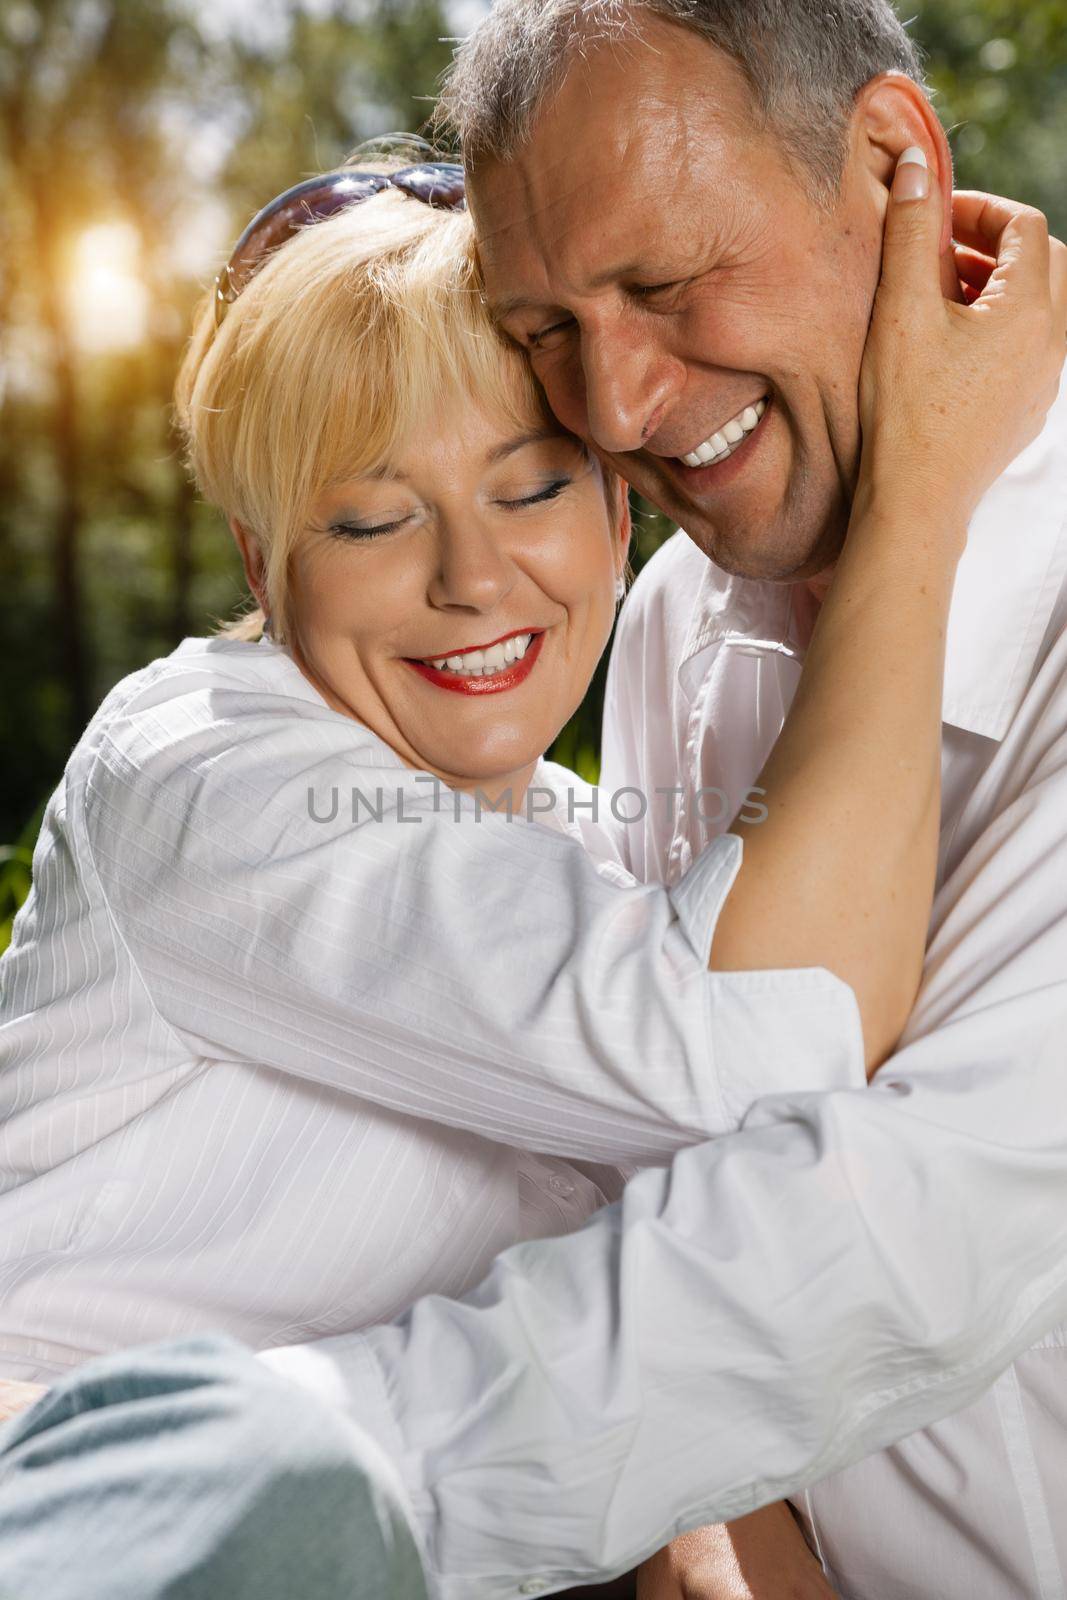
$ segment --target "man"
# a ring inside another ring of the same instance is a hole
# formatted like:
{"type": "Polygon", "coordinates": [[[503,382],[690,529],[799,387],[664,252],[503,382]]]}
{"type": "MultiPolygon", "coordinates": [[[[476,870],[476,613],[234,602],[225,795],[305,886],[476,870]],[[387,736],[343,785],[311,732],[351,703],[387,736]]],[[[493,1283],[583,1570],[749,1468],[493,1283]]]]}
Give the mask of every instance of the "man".
{"type": "MultiPolygon", "coordinates": [[[[663,797],[628,834],[637,875],[675,882],[716,826],[693,799],[701,785],[728,795],[718,826],[735,813],[776,738],[796,685],[812,615],[845,537],[860,448],[855,385],[875,287],[887,180],[904,147],[919,146],[948,200],[952,165],[944,132],[922,86],[916,52],[886,0],[621,0],[503,0],[459,54],[444,103],[461,136],[488,295],[506,332],[525,349],[558,417],[682,528],[643,573],[620,621],[607,692],[602,785],[663,797]]],[[[855,1195],[876,1251],[899,1184],[924,1191],[927,1219],[882,1262],[903,1298],[928,1304],[932,1324],[969,1278],[997,1279],[1018,1251],[1033,1248],[1010,1189],[1025,1171],[1055,1207],[1067,1175],[1067,1094],[1053,1040],[1067,1019],[1067,402],[1063,393],[1043,436],[996,484],[977,512],[959,575],[948,639],[941,854],[925,981],[900,1051],[875,1080],[876,1091],[906,1093],[912,1124],[894,1153],[871,1127],[838,1129],[854,1161],[855,1195]],[[941,1183],[968,1183],[971,1216],[950,1244],[941,1183]],[[979,1144],[990,1161],[948,1180],[944,1160],[979,1144]],[[922,1257],[942,1252],[949,1276],[940,1288],[921,1278],[922,1257]]],[[[825,1483],[797,1503],[828,1572],[854,1600],[918,1595],[1062,1596],[1067,1569],[1067,1335],[1054,1330],[970,1410],[825,1483]]],[[[942,292],[962,299],[950,238],[946,203],[942,292]]],[[[780,1243],[805,1253],[809,1226],[782,1212],[780,1243]]]]}

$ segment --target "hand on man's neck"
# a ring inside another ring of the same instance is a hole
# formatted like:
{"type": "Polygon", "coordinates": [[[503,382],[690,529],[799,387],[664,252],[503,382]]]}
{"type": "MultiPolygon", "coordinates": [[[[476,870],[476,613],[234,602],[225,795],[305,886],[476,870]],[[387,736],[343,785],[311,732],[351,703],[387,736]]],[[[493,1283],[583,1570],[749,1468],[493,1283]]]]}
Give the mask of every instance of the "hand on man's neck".
{"type": "MultiPolygon", "coordinates": [[[[941,259],[941,283],[942,293],[945,298],[963,304],[965,299],[961,283],[956,272],[951,248],[944,253],[941,259]]],[[[809,579],[802,582],[799,586],[805,590],[815,602],[816,610],[822,604],[832,583],[835,567],[831,566],[809,579]]]]}

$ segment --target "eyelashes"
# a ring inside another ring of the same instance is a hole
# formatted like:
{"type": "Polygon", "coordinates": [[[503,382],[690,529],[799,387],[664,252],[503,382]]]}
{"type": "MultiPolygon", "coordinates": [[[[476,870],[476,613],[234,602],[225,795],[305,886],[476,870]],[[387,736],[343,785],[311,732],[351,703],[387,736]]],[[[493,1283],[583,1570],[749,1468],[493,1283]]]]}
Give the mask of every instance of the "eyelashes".
{"type": "MultiPolygon", "coordinates": [[[[355,542],[368,541],[402,528],[412,520],[411,515],[388,522],[372,525],[365,525],[349,522],[339,522],[329,525],[328,533],[340,539],[355,542]]],[[[557,498],[573,481],[568,477],[561,477],[534,494],[511,500],[498,500],[493,502],[503,510],[516,511],[530,506],[547,503],[557,498]]]]}
{"type": "Polygon", "coordinates": [[[410,519],[404,518],[393,522],[371,526],[361,526],[357,524],[342,522],[331,524],[328,530],[330,534],[344,540],[353,541],[366,541],[400,528],[410,519]]]}
{"type": "Polygon", "coordinates": [[[556,498],[572,482],[568,477],[555,480],[544,489],[532,495],[512,501],[497,501],[499,505],[513,509],[519,507],[543,503],[556,498]]]}

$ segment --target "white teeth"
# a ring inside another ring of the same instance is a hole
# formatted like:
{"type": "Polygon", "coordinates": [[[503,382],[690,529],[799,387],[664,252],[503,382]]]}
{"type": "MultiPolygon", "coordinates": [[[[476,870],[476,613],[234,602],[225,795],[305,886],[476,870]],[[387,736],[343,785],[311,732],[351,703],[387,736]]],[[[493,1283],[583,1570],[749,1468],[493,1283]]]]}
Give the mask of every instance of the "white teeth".
{"type": "Polygon", "coordinates": [[[695,467],[706,465],[715,460],[724,458],[756,427],[766,408],[767,401],[765,396],[753,405],[748,407],[724,424],[722,428],[694,450],[680,458],[686,466],[695,467]]]}
{"type": "Polygon", "coordinates": [[[425,658],[429,664],[438,670],[449,670],[472,676],[494,675],[524,656],[532,638],[531,634],[520,634],[483,649],[477,649],[443,658],[425,658]]]}

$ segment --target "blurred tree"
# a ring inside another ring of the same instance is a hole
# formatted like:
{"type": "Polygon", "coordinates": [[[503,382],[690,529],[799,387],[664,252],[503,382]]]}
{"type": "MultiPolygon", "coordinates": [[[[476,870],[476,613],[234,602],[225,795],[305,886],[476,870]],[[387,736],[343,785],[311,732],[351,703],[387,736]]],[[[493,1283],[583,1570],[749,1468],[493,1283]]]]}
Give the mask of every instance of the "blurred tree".
{"type": "Polygon", "coordinates": [[[305,176],[340,163],[356,143],[389,131],[420,132],[429,115],[437,81],[450,58],[447,19],[438,0],[381,0],[371,9],[352,0],[334,0],[309,12],[293,6],[285,39],[249,41],[236,37],[219,63],[230,93],[239,95],[241,128],[221,173],[226,190],[250,217],[269,197],[305,176]]]}
{"type": "Polygon", "coordinates": [[[924,48],[935,105],[951,137],[957,187],[987,189],[1023,200],[1047,212],[1053,232],[1067,237],[1067,0],[916,0],[908,9],[912,34],[924,48]]]}
{"type": "MultiPolygon", "coordinates": [[[[99,415],[90,403],[96,373],[79,347],[75,312],[80,238],[103,218],[123,223],[139,238],[145,273],[152,271],[167,208],[181,179],[152,114],[159,91],[176,87],[171,43],[188,25],[161,0],[145,0],[137,6],[93,0],[41,0],[34,6],[8,5],[0,15],[5,37],[0,62],[0,165],[6,202],[0,277],[4,286],[4,363],[8,376],[4,421],[21,412],[0,434],[0,479],[9,490],[0,511],[9,558],[14,518],[29,515],[29,531],[50,534],[50,593],[44,610],[37,595],[23,667],[27,687],[42,680],[52,689],[43,728],[53,771],[57,753],[76,739],[99,695],[92,624],[85,605],[85,523],[113,500],[117,481],[101,481],[97,466],[99,415]]],[[[139,399],[152,398],[157,450],[166,448],[166,396],[180,340],[181,319],[167,318],[166,275],[158,272],[137,364],[142,370],[115,402],[106,423],[122,425],[139,399]]],[[[38,794],[42,775],[31,766],[31,788],[15,782],[24,803],[38,794]]],[[[35,741],[32,729],[24,726],[20,752],[24,762],[35,741]]],[[[186,491],[176,471],[171,494],[178,505],[186,491]]],[[[31,691],[26,708],[28,722],[40,710],[31,691]]],[[[16,580],[11,611],[26,600],[16,580]]]]}

